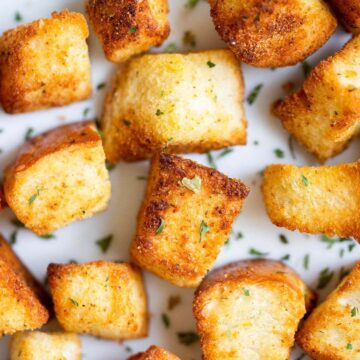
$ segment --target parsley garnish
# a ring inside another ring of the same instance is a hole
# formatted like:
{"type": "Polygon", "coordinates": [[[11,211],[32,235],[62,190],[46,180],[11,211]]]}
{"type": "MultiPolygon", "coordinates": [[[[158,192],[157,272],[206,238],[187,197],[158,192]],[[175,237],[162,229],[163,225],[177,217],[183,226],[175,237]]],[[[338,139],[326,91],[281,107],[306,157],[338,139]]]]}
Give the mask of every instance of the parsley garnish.
{"type": "Polygon", "coordinates": [[[41,188],[37,188],[35,193],[29,198],[29,206],[33,205],[32,204],[40,194],[40,193],[42,190],[41,188]]]}
{"type": "Polygon", "coordinates": [[[17,11],[15,14],[15,21],[18,22],[22,21],[23,19],[22,14],[21,16],[20,12],[17,11]]]}
{"type": "Polygon", "coordinates": [[[293,137],[290,135],[288,139],[288,144],[289,150],[291,155],[294,160],[296,159],[296,157],[293,144],[293,137]]]}
{"type": "Polygon", "coordinates": [[[90,111],[90,108],[85,108],[83,112],[83,117],[85,117],[85,119],[90,111]]]}
{"type": "Polygon", "coordinates": [[[55,238],[55,235],[51,234],[44,234],[46,235],[42,235],[38,236],[42,239],[45,239],[46,240],[55,238]]]}
{"type": "Polygon", "coordinates": [[[301,179],[305,187],[307,187],[309,183],[308,178],[307,180],[307,176],[306,178],[302,173],[301,175],[301,179]]]}
{"type": "Polygon", "coordinates": [[[137,176],[137,180],[146,180],[149,178],[146,176],[137,176]]]}
{"type": "Polygon", "coordinates": [[[216,64],[212,62],[210,61],[211,60],[207,61],[207,64],[209,68],[212,68],[216,66],[216,64]]]}
{"type": "Polygon", "coordinates": [[[328,244],[327,248],[330,249],[332,248],[334,244],[342,242],[351,241],[353,241],[349,238],[331,238],[326,235],[322,235],[321,238],[321,242],[327,243],[328,244]]]}
{"type": "Polygon", "coordinates": [[[160,219],[161,221],[159,227],[157,229],[155,234],[157,235],[161,234],[165,226],[165,220],[161,218],[160,219]]]}
{"type": "Polygon", "coordinates": [[[303,263],[303,265],[306,270],[308,270],[309,266],[310,256],[311,255],[307,254],[304,256],[303,263]]]}
{"type": "Polygon", "coordinates": [[[351,317],[355,317],[359,312],[358,308],[357,307],[353,307],[351,310],[351,317]]]}
{"type": "Polygon", "coordinates": [[[138,28],[133,26],[132,25],[129,29],[129,33],[132,34],[137,32],[138,30],[138,28]]]}
{"type": "Polygon", "coordinates": [[[185,31],[182,39],[184,44],[193,47],[197,46],[196,45],[196,38],[193,32],[189,31],[185,31]]]}
{"type": "Polygon", "coordinates": [[[347,351],[348,350],[352,350],[353,348],[352,344],[350,343],[349,342],[346,346],[347,351]]]}
{"type": "Polygon", "coordinates": [[[177,47],[175,43],[170,43],[164,48],[164,52],[172,53],[176,51],[177,49],[177,47]]]}
{"type": "Polygon", "coordinates": [[[12,232],[10,236],[10,241],[9,241],[11,245],[14,245],[17,241],[17,230],[16,230],[12,232]]]}
{"type": "Polygon", "coordinates": [[[197,175],[191,179],[186,177],[182,178],[181,183],[184,187],[193,192],[197,194],[200,192],[201,188],[201,178],[197,175]]]}
{"type": "Polygon", "coordinates": [[[21,228],[25,227],[24,226],[24,224],[17,219],[15,218],[16,219],[12,219],[11,222],[14,226],[21,228]]]}
{"type": "Polygon", "coordinates": [[[78,307],[79,305],[79,303],[75,300],[71,298],[68,298],[70,302],[74,305],[78,307]]]}
{"type": "Polygon", "coordinates": [[[199,336],[194,332],[191,331],[187,332],[178,332],[177,335],[180,343],[186,345],[190,345],[194,343],[199,341],[199,336]]]}
{"type": "Polygon", "coordinates": [[[250,248],[249,253],[250,255],[259,256],[266,256],[270,254],[268,253],[262,252],[254,248],[250,248]]]}
{"type": "Polygon", "coordinates": [[[111,164],[107,162],[106,162],[105,166],[106,164],[106,169],[109,171],[113,170],[115,167],[115,165],[113,164],[111,164]]]}
{"type": "Polygon", "coordinates": [[[330,271],[329,268],[325,268],[319,273],[319,277],[318,282],[317,289],[322,289],[326,287],[328,285],[332,278],[334,274],[334,272],[330,271]]]}
{"type": "Polygon", "coordinates": [[[283,256],[279,259],[282,261],[286,261],[290,259],[290,254],[287,254],[283,256]]]}
{"type": "Polygon", "coordinates": [[[105,88],[106,84],[107,83],[101,82],[103,83],[99,83],[97,86],[97,90],[101,90],[101,89],[105,88]]]}
{"type": "Polygon", "coordinates": [[[200,226],[200,243],[206,235],[210,230],[210,227],[203,221],[205,220],[202,220],[200,226]]]}
{"type": "Polygon", "coordinates": [[[263,86],[263,84],[258,84],[250,93],[247,98],[247,101],[249,105],[252,105],[254,103],[258,96],[263,86]]]}
{"type": "Polygon", "coordinates": [[[189,9],[192,9],[198,4],[199,0],[187,0],[185,7],[189,9]]]}
{"type": "Polygon", "coordinates": [[[164,112],[163,112],[159,109],[157,109],[155,114],[157,115],[155,116],[160,116],[164,114],[164,112]]]}
{"type": "Polygon", "coordinates": [[[125,346],[125,351],[129,353],[131,353],[133,351],[131,347],[129,346],[125,346]]]}
{"type": "Polygon", "coordinates": [[[277,148],[277,149],[274,150],[275,155],[279,158],[284,158],[284,154],[283,150],[277,148]]]}
{"type": "Polygon", "coordinates": [[[279,237],[280,241],[284,244],[288,244],[289,242],[286,236],[282,234],[280,234],[279,237]]]}
{"type": "Polygon", "coordinates": [[[206,154],[208,163],[210,167],[214,168],[215,169],[217,168],[216,164],[212,155],[211,152],[207,152],[206,154]]]}
{"type": "Polygon", "coordinates": [[[312,69],[312,68],[308,62],[306,61],[305,60],[302,64],[303,74],[304,72],[304,77],[307,78],[310,73],[312,69]]]}
{"type": "Polygon", "coordinates": [[[244,288],[242,288],[243,292],[245,296],[250,296],[250,291],[248,289],[244,288]]]}
{"type": "Polygon", "coordinates": [[[26,141],[30,140],[31,137],[34,131],[34,129],[32,128],[28,128],[25,134],[25,139],[26,141]]]}
{"type": "Polygon", "coordinates": [[[164,324],[165,327],[168,328],[170,327],[170,320],[167,314],[163,313],[162,316],[162,320],[164,324]]]}
{"type": "Polygon", "coordinates": [[[104,254],[108,249],[113,239],[113,235],[111,234],[103,238],[96,241],[96,243],[104,254]]]}
{"type": "Polygon", "coordinates": [[[239,240],[242,238],[243,238],[243,234],[240,232],[238,232],[236,236],[236,239],[239,240]]]}
{"type": "Polygon", "coordinates": [[[232,148],[227,148],[223,150],[217,157],[219,159],[233,152],[235,150],[232,148]]]}

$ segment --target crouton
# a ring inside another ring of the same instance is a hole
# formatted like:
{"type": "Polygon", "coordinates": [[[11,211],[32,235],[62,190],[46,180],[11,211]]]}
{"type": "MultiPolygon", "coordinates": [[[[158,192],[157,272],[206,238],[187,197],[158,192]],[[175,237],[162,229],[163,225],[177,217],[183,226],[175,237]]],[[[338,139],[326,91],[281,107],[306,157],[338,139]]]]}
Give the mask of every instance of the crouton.
{"type": "Polygon", "coordinates": [[[57,332],[49,333],[35,331],[33,332],[20,332],[12,336],[10,343],[10,360],[81,360],[81,347],[79,335],[74,334],[57,332]]]}
{"type": "Polygon", "coordinates": [[[360,162],[355,163],[316,167],[299,167],[291,165],[270,165],[265,170],[262,188],[263,196],[267,212],[271,220],[275,225],[292,230],[315,234],[326,234],[330,236],[353,237],[360,240],[360,222],[357,217],[360,205],[360,195],[359,191],[360,181],[360,162]]]}
{"type": "Polygon", "coordinates": [[[92,123],[86,122],[62,126],[51,130],[30,140],[21,149],[14,163],[6,169],[4,186],[6,201],[22,223],[37,234],[42,235],[47,234],[76,220],[90,217],[95,213],[106,208],[110,196],[111,188],[105,164],[105,157],[100,136],[92,123]]]}
{"type": "Polygon", "coordinates": [[[245,360],[254,359],[281,360],[290,359],[290,349],[293,345],[295,335],[299,322],[306,312],[305,295],[308,290],[306,286],[296,273],[280,262],[267,260],[251,260],[235,262],[220,268],[209,274],[203,281],[196,291],[193,306],[193,311],[197,322],[197,326],[201,339],[201,345],[204,359],[208,360],[229,359],[245,360]]]}
{"type": "Polygon", "coordinates": [[[51,107],[64,105],[87,98],[91,93],[90,64],[86,39],[89,35],[87,24],[83,15],[73,12],[63,11],[53,13],[50,19],[41,19],[6,31],[0,39],[0,101],[5,111],[9,113],[27,112],[51,107]]]}
{"type": "Polygon", "coordinates": [[[185,54],[159,54],[143,55],[120,66],[111,92],[107,95],[102,120],[102,129],[104,133],[104,145],[106,156],[109,162],[114,163],[120,160],[132,161],[150,158],[155,153],[166,147],[172,153],[201,152],[246,143],[246,121],[243,110],[243,83],[241,69],[234,56],[227,50],[212,50],[195,53],[185,54]]]}
{"type": "Polygon", "coordinates": [[[237,1],[231,0],[209,0],[211,8],[211,14],[216,30],[240,61],[259,67],[277,67],[290,65],[302,61],[322,46],[336,29],[337,23],[326,4],[321,0],[280,0],[276,1],[260,0],[241,0],[237,1]]]}
{"type": "Polygon", "coordinates": [[[284,127],[301,143],[322,162],[344,150],[349,141],[359,133],[360,107],[360,36],[356,36],[351,40],[338,52],[333,56],[319,63],[313,70],[299,91],[274,105],[274,114],[280,118],[284,127]]]}
{"type": "Polygon", "coordinates": [[[334,9],[335,13],[338,17],[345,28],[350,32],[356,34],[360,33],[360,4],[358,0],[328,0],[330,6],[334,9]]]}
{"type": "Polygon", "coordinates": [[[102,44],[107,59],[116,63],[125,61],[132,56],[143,52],[147,50],[151,47],[161,45],[163,41],[167,38],[170,32],[170,28],[168,20],[168,5],[167,0],[145,0],[141,1],[133,0],[88,0],[86,7],[89,18],[96,34],[99,38],[102,44]]]}
{"type": "Polygon", "coordinates": [[[70,264],[64,265],[50,264],[48,268],[48,280],[54,304],[56,317],[63,328],[67,331],[92,335],[109,339],[119,340],[143,337],[147,335],[148,321],[146,295],[141,272],[137,267],[127,263],[114,263],[102,261],[97,261],[84,264],[70,264]]]}
{"type": "Polygon", "coordinates": [[[177,356],[173,354],[162,348],[156,346],[152,346],[145,352],[139,353],[132,356],[127,359],[129,360],[180,360],[177,356]]]}
{"type": "Polygon", "coordinates": [[[35,329],[39,328],[48,321],[49,314],[42,301],[46,301],[46,297],[45,293],[37,282],[21,262],[1,235],[0,236],[0,336],[5,335],[12,334],[19,331],[35,329]]]}
{"type": "Polygon", "coordinates": [[[359,311],[360,307],[359,299],[360,287],[360,263],[357,263],[351,272],[337,287],[327,298],[324,302],[317,307],[315,309],[305,321],[296,336],[297,343],[315,360],[356,360],[360,359],[360,340],[359,336],[360,326],[360,315],[359,311]]]}
{"type": "Polygon", "coordinates": [[[147,188],[144,200],[138,215],[138,221],[136,233],[132,243],[130,252],[133,259],[139,266],[181,287],[196,287],[214,263],[221,247],[230,235],[232,224],[238,214],[249,191],[247,187],[238,180],[229,178],[214,169],[199,165],[192,161],[177,156],[166,154],[158,154],[152,160],[147,188]]]}

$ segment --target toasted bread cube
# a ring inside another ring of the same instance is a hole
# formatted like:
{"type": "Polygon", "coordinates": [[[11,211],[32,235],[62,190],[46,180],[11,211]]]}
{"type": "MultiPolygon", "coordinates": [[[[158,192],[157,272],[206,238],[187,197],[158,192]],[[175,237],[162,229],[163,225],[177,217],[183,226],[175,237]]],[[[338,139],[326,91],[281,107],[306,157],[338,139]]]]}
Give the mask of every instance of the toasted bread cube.
{"type": "Polygon", "coordinates": [[[181,287],[196,287],[214,263],[221,247],[230,235],[232,224],[238,214],[249,191],[247,187],[238,180],[229,178],[214,169],[199,165],[192,161],[176,156],[162,153],[155,156],[152,161],[146,193],[138,217],[137,231],[131,246],[131,256],[139,266],[181,287]]]}
{"type": "Polygon", "coordinates": [[[283,100],[276,103],[273,110],[275,115],[279,117],[284,127],[301,143],[322,162],[342,151],[351,139],[359,133],[360,107],[360,36],[356,36],[346,44],[344,48],[331,57],[319,63],[313,70],[299,91],[283,100]]]}
{"type": "Polygon", "coordinates": [[[9,113],[27,112],[51,107],[64,105],[87,98],[91,95],[90,63],[86,41],[89,33],[85,18],[79,13],[64,11],[52,13],[51,19],[44,18],[6,31],[0,39],[0,101],[5,111],[9,113]]]}
{"type": "Polygon", "coordinates": [[[360,4],[358,0],[328,0],[329,4],[333,9],[345,28],[350,32],[356,34],[360,33],[360,4]]]}
{"type": "Polygon", "coordinates": [[[111,188],[105,164],[105,156],[102,146],[102,141],[94,125],[90,121],[62,126],[51,130],[30,140],[22,147],[18,156],[14,163],[6,169],[4,185],[5,195],[7,202],[18,218],[24,225],[39,235],[47,234],[76,220],[90,217],[95,213],[106,208],[110,196],[111,188]]]}
{"type": "Polygon", "coordinates": [[[141,352],[143,353],[136,354],[128,358],[128,360],[181,360],[177,356],[162,348],[153,345],[145,352],[141,352]]]}
{"type": "Polygon", "coordinates": [[[39,328],[47,322],[49,317],[49,313],[44,305],[46,301],[46,297],[45,293],[20,260],[12,250],[4,238],[0,234],[0,336],[5,335],[12,334],[19,331],[35,329],[39,328]]]}
{"type": "Polygon", "coordinates": [[[211,8],[211,14],[216,30],[229,47],[241,61],[259,67],[277,67],[290,65],[302,61],[322,46],[336,29],[337,24],[336,20],[323,0],[282,0],[278,1],[258,0],[209,0],[211,8]]]}
{"type": "Polygon", "coordinates": [[[128,263],[114,263],[103,261],[97,261],[84,264],[68,264],[64,265],[50,264],[48,268],[48,278],[57,318],[62,327],[67,331],[88,334],[109,339],[119,340],[143,337],[147,335],[148,322],[146,294],[141,273],[138,268],[128,263]]]}
{"type": "Polygon", "coordinates": [[[109,162],[114,163],[120,160],[132,161],[150,158],[155,153],[167,146],[169,152],[177,153],[192,152],[204,152],[229,146],[246,143],[246,121],[243,110],[243,83],[241,69],[234,56],[227,50],[211,50],[196,53],[184,54],[159,54],[143,55],[120,66],[111,92],[107,95],[102,120],[102,129],[104,133],[104,145],[106,156],[109,162]]]}
{"type": "Polygon", "coordinates": [[[360,162],[355,163],[316,167],[299,167],[291,165],[270,165],[265,170],[262,188],[264,200],[267,212],[271,220],[275,225],[292,230],[315,234],[326,234],[330,236],[353,237],[360,241],[360,222],[358,216],[360,205],[360,195],[359,191],[360,181],[360,162]]]}
{"type": "Polygon", "coordinates": [[[305,294],[310,291],[296,273],[280,262],[267,260],[252,260],[235,262],[220,268],[209,274],[203,281],[196,291],[193,306],[193,311],[197,322],[197,326],[201,339],[201,345],[204,359],[209,360],[228,359],[247,360],[251,359],[288,360],[290,355],[290,351],[299,322],[306,312],[305,294]]]}
{"type": "Polygon", "coordinates": [[[360,329],[359,297],[360,289],[360,263],[357,263],[351,272],[326,299],[326,300],[315,309],[305,321],[302,326],[296,337],[297,343],[315,360],[356,360],[360,359],[360,339],[359,335],[360,329]]]}
{"type": "Polygon", "coordinates": [[[36,331],[32,332],[19,332],[12,336],[10,343],[10,360],[81,360],[81,345],[79,336],[75,334],[58,332],[48,333],[36,331]]]}
{"type": "Polygon", "coordinates": [[[167,0],[145,0],[141,1],[135,0],[87,0],[86,9],[95,32],[101,41],[106,56],[108,60],[118,63],[128,60],[132,56],[144,52],[153,46],[161,45],[168,36],[170,32],[170,28],[168,20],[168,5],[167,0]]]}

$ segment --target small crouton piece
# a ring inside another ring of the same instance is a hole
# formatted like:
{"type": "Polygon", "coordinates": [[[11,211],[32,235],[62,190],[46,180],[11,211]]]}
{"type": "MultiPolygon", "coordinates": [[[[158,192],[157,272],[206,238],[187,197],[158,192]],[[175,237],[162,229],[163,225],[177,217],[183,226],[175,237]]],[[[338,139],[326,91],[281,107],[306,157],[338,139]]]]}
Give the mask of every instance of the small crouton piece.
{"type": "Polygon", "coordinates": [[[316,167],[299,167],[291,165],[270,165],[265,170],[262,188],[263,196],[268,215],[273,223],[277,226],[284,227],[290,230],[297,230],[308,233],[317,234],[326,234],[330,236],[353,237],[360,241],[360,220],[358,216],[360,205],[360,162],[355,163],[316,167]]]}
{"type": "Polygon", "coordinates": [[[177,356],[162,348],[156,346],[152,346],[145,352],[139,353],[132,356],[127,359],[129,360],[181,360],[177,356]]]}
{"type": "Polygon", "coordinates": [[[360,109],[360,36],[356,36],[351,40],[338,52],[333,56],[319,63],[313,70],[305,81],[302,88],[297,92],[276,103],[273,109],[274,114],[280,118],[284,127],[301,143],[322,162],[344,150],[350,140],[359,133],[360,109]]]}
{"type": "Polygon", "coordinates": [[[323,0],[280,0],[276,1],[262,0],[209,0],[211,8],[211,14],[216,30],[240,61],[259,67],[277,67],[295,64],[303,60],[322,46],[336,29],[337,22],[326,4],[323,0]]]}
{"type": "Polygon", "coordinates": [[[105,164],[105,156],[102,146],[102,141],[94,125],[90,121],[62,126],[51,130],[28,141],[21,149],[14,163],[6,169],[4,184],[5,197],[7,202],[19,220],[27,227],[37,234],[42,235],[47,234],[76,220],[90,217],[95,213],[105,209],[110,196],[111,188],[105,164]]]}
{"type": "Polygon", "coordinates": [[[56,317],[61,325],[66,331],[87,334],[108,339],[119,340],[143,337],[147,335],[148,322],[146,294],[141,273],[138,268],[128,263],[114,263],[102,261],[97,261],[84,264],[50,264],[48,268],[48,279],[54,304],[56,317]]]}
{"type": "Polygon", "coordinates": [[[193,161],[169,154],[158,154],[152,160],[147,188],[144,200],[138,215],[137,231],[131,246],[131,256],[139,266],[181,287],[196,287],[213,265],[220,250],[225,241],[229,238],[233,221],[239,213],[245,199],[249,192],[248,188],[238,180],[229,178],[214,169],[199,165],[193,161]]]}
{"type": "Polygon", "coordinates": [[[57,332],[47,333],[36,331],[32,332],[19,332],[12,336],[10,343],[10,360],[81,360],[81,345],[79,336],[75,334],[57,332]]]}
{"type": "Polygon", "coordinates": [[[133,161],[150,158],[165,147],[172,153],[197,152],[204,152],[233,145],[242,145],[246,143],[246,121],[243,109],[243,80],[240,66],[232,53],[227,50],[211,50],[186,54],[151,54],[138,57],[120,66],[112,90],[107,96],[105,103],[101,126],[104,133],[104,145],[106,156],[109,162],[114,163],[120,160],[133,161]]]}
{"type": "Polygon", "coordinates": [[[68,11],[53,12],[50,19],[44,18],[6,31],[0,39],[0,101],[5,111],[9,113],[27,112],[51,107],[64,105],[87,98],[91,95],[90,63],[86,41],[89,34],[86,21],[82,14],[68,11]]]}
{"type": "Polygon", "coordinates": [[[48,321],[49,313],[44,305],[48,305],[48,298],[45,292],[16,255],[3,237],[0,234],[0,336],[16,333],[14,332],[40,328],[48,321]]]}
{"type": "Polygon", "coordinates": [[[127,60],[132,56],[146,51],[153,46],[160,46],[170,33],[170,28],[168,20],[168,5],[167,0],[145,0],[141,1],[135,0],[88,0],[86,7],[89,18],[96,34],[99,38],[102,44],[107,59],[113,62],[119,63],[127,60]]]}
{"type": "Polygon", "coordinates": [[[196,291],[193,306],[193,310],[201,340],[201,344],[204,360],[228,360],[232,359],[241,360],[257,359],[278,360],[290,360],[290,350],[294,342],[294,338],[299,322],[303,317],[306,311],[305,295],[307,291],[310,291],[298,275],[285,265],[280,262],[267,260],[250,260],[235,262],[215,270],[206,277],[196,291]]]}
{"type": "Polygon", "coordinates": [[[328,2],[333,9],[346,30],[355,34],[360,33],[360,2],[357,0],[328,0],[328,2]]]}
{"type": "Polygon", "coordinates": [[[345,277],[333,292],[327,297],[325,301],[316,308],[305,321],[296,336],[297,343],[301,347],[315,360],[360,360],[360,339],[359,335],[360,329],[360,302],[359,298],[360,288],[360,263],[357,263],[349,275],[345,277]]]}

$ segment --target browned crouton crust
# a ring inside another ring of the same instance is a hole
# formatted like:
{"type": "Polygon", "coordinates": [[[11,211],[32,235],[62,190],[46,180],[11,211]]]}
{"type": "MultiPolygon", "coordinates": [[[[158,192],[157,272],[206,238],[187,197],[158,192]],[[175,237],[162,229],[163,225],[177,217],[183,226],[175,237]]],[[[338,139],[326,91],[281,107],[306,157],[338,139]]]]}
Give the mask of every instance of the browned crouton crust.
{"type": "Polygon", "coordinates": [[[348,31],[357,34],[360,32],[360,4],[358,0],[328,0],[329,4],[333,9],[343,25],[348,31]]]}
{"type": "Polygon", "coordinates": [[[181,360],[177,356],[162,348],[153,345],[145,352],[139,353],[132,356],[127,359],[129,360],[181,360]]]}

